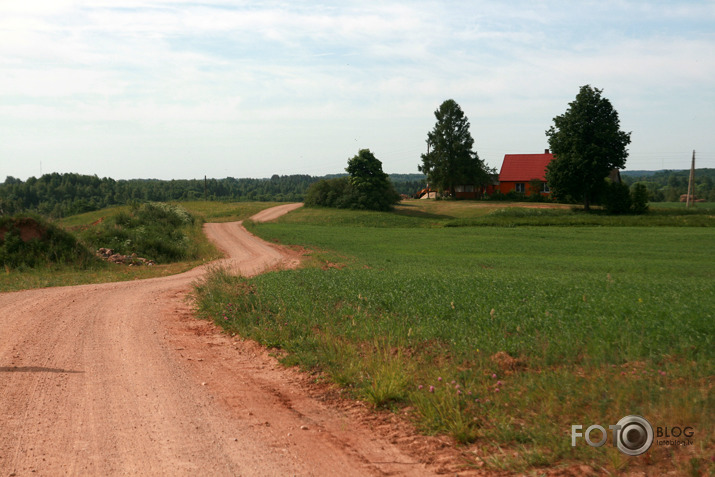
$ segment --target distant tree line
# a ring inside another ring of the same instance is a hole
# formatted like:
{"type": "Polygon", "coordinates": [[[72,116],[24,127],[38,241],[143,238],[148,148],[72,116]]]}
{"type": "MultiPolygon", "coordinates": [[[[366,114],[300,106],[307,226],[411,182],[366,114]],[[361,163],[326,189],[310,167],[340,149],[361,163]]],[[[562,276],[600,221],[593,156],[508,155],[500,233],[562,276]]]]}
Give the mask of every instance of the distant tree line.
{"type": "MultiPolygon", "coordinates": [[[[662,170],[660,171],[626,171],[621,173],[623,182],[631,186],[635,184],[641,184],[645,186],[648,192],[649,200],[653,202],[678,202],[681,195],[687,194],[690,170],[662,170]]],[[[715,202],[715,169],[709,168],[695,170],[695,196],[699,199],[704,199],[710,202],[715,202]]]]}
{"type": "MultiPolygon", "coordinates": [[[[306,175],[275,175],[265,179],[242,178],[171,180],[141,179],[117,180],[73,173],[53,173],[44,175],[39,178],[31,177],[25,182],[9,175],[0,186],[0,214],[11,215],[23,212],[34,212],[46,216],[57,218],[128,203],[150,201],[159,202],[201,200],[222,201],[303,201],[306,191],[310,185],[324,178],[306,175]]],[[[389,176],[399,194],[411,195],[424,186],[424,177],[420,174],[397,174],[389,176]]]]}

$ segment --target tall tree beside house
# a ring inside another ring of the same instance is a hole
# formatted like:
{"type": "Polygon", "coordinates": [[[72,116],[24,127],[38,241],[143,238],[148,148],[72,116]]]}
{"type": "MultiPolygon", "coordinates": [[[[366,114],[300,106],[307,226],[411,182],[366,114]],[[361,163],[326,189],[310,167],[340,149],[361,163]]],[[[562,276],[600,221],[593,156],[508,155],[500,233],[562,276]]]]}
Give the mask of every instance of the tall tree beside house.
{"type": "Polygon", "coordinates": [[[554,123],[546,132],[550,148],[555,157],[547,167],[546,178],[554,197],[561,199],[571,199],[583,202],[585,210],[589,210],[592,203],[604,189],[605,179],[613,169],[624,168],[628,154],[626,147],[630,144],[630,133],[621,131],[618,114],[608,99],[601,96],[602,90],[586,85],[580,88],[575,100],[570,103],[565,113],[553,119],[554,123]]]}
{"type": "Polygon", "coordinates": [[[428,152],[421,155],[422,163],[417,168],[427,176],[428,185],[442,191],[448,190],[454,196],[456,185],[479,185],[486,184],[489,179],[489,170],[479,158],[477,153],[472,150],[474,141],[469,130],[470,126],[468,119],[460,107],[452,98],[443,102],[434,113],[437,120],[433,130],[427,134],[428,152]]]}

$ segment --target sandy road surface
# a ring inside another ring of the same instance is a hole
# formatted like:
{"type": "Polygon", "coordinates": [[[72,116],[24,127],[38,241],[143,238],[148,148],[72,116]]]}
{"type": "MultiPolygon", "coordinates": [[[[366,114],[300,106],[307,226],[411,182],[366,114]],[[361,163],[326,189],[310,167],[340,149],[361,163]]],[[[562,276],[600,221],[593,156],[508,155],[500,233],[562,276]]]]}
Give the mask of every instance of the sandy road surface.
{"type": "MultiPolygon", "coordinates": [[[[15,475],[427,475],[435,467],[422,464],[394,440],[378,436],[365,420],[355,420],[354,414],[325,403],[306,386],[306,375],[282,367],[257,345],[218,333],[213,325],[193,319],[186,297],[192,282],[205,272],[201,268],[176,276],[140,281],[43,289],[0,294],[0,477],[15,475]]],[[[207,224],[206,233],[228,254],[224,264],[249,276],[271,267],[295,265],[296,256],[250,235],[239,223],[207,224]]],[[[268,220],[299,205],[294,204],[263,212],[255,218],[268,220]]]]}

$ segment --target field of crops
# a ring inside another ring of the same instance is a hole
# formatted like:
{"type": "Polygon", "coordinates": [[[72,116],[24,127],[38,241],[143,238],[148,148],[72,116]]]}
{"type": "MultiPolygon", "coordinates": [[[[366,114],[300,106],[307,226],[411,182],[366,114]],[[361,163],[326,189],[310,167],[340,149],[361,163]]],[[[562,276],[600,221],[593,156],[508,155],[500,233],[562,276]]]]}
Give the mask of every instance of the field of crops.
{"type": "MultiPolygon", "coordinates": [[[[266,238],[313,249],[308,265],[300,270],[271,273],[248,280],[216,273],[198,289],[201,312],[233,331],[287,351],[286,362],[318,371],[374,405],[409,409],[417,425],[427,433],[449,433],[463,444],[477,443],[488,466],[519,471],[566,461],[584,461],[610,471],[620,471],[635,462],[614,448],[571,447],[571,424],[615,423],[626,414],[643,414],[655,425],[688,425],[696,429],[695,445],[687,447],[655,447],[647,454],[648,464],[688,471],[708,465],[713,450],[715,398],[712,393],[715,319],[715,231],[702,213],[700,227],[562,226],[537,226],[443,227],[455,220],[476,220],[494,211],[471,211],[432,202],[434,208],[415,206],[390,214],[312,209],[298,211],[273,224],[253,224],[251,230],[266,238]]],[[[505,216],[535,218],[540,213],[512,211],[505,216]]]]}

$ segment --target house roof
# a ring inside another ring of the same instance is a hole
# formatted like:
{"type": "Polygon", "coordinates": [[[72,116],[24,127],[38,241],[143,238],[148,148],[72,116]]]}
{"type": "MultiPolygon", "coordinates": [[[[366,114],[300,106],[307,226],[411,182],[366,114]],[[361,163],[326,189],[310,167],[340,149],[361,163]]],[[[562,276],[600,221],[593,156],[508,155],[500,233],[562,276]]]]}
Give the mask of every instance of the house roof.
{"type": "Polygon", "coordinates": [[[527,182],[533,179],[538,179],[545,181],[545,174],[546,168],[549,163],[554,157],[552,153],[544,153],[540,154],[505,154],[499,177],[500,182],[511,181],[527,182]]]}

